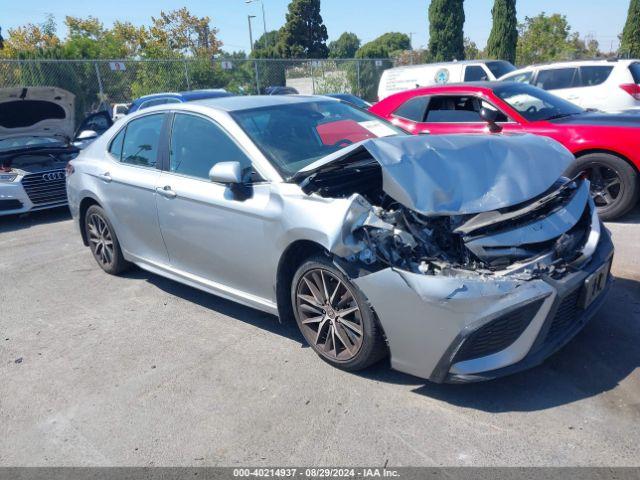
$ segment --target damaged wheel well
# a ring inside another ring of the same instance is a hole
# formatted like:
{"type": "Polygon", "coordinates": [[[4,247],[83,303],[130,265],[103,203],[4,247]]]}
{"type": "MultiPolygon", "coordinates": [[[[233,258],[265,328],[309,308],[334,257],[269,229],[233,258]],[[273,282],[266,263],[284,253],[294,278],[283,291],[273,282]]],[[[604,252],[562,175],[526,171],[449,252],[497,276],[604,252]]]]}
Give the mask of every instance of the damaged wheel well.
{"type": "Polygon", "coordinates": [[[83,242],[85,246],[88,246],[89,244],[84,226],[84,221],[86,213],[89,207],[93,205],[101,206],[96,200],[90,197],[85,197],[81,202],[79,208],[79,226],[83,242]]]}
{"type": "Polygon", "coordinates": [[[288,246],[283,253],[278,264],[276,280],[276,294],[279,316],[281,322],[294,321],[294,317],[293,310],[290,299],[290,289],[293,278],[298,268],[306,259],[315,254],[323,254],[328,255],[326,249],[319,244],[308,240],[297,240],[288,246]]]}

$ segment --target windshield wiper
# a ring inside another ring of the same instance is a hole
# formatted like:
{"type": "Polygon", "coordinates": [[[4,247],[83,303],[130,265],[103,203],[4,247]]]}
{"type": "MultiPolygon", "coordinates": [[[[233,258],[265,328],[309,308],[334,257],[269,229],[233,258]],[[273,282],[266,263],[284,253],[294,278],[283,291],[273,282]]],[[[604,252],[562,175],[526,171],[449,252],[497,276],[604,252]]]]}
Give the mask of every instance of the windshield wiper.
{"type": "Polygon", "coordinates": [[[560,113],[555,115],[549,116],[551,117],[546,118],[546,120],[551,120],[563,118],[580,114],[580,112],[575,112],[573,113],[560,113]]]}

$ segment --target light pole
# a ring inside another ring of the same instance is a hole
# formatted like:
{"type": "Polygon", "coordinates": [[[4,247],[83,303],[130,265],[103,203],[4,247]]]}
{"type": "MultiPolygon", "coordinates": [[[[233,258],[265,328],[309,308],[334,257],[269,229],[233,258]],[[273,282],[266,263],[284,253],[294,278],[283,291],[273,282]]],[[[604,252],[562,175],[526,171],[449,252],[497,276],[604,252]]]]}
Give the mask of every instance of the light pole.
{"type": "Polygon", "coordinates": [[[251,20],[256,17],[253,15],[247,15],[248,20],[248,24],[250,41],[250,52],[253,52],[254,48],[253,38],[252,29],[252,25],[251,20]]]}
{"type": "Polygon", "coordinates": [[[268,45],[266,21],[265,9],[263,0],[245,0],[245,3],[248,4],[255,3],[253,2],[259,1],[261,5],[262,13],[263,24],[264,36],[265,49],[268,45]]]}

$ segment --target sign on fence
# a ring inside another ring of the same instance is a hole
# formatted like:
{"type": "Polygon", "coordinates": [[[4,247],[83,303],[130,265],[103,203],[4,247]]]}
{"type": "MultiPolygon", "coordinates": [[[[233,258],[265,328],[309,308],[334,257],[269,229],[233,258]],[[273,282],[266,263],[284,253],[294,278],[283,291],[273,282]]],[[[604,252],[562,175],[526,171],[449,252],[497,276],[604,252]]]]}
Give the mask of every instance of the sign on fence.
{"type": "Polygon", "coordinates": [[[232,70],[233,68],[233,62],[229,61],[221,61],[221,68],[224,70],[232,70]]]}
{"type": "Polygon", "coordinates": [[[115,71],[125,71],[126,69],[125,63],[123,62],[109,62],[109,66],[110,70],[115,71]]]}

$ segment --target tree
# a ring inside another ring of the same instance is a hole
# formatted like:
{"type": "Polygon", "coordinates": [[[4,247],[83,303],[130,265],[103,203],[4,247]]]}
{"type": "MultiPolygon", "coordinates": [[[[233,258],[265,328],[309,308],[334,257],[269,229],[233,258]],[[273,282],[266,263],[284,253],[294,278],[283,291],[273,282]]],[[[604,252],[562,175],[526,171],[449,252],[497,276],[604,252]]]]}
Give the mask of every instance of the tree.
{"type": "Polygon", "coordinates": [[[187,8],[183,8],[166,13],[162,10],[158,18],[152,17],[152,25],[150,29],[150,41],[146,51],[149,56],[159,56],[159,54],[178,56],[190,55],[196,57],[210,57],[217,54],[222,44],[217,38],[218,30],[210,26],[210,17],[197,17],[191,14],[187,8]]]}
{"type": "Polygon", "coordinates": [[[487,44],[486,51],[489,58],[501,59],[515,64],[516,58],[516,52],[518,37],[516,10],[516,0],[496,0],[491,12],[493,21],[492,28],[487,44]]]}
{"type": "Polygon", "coordinates": [[[431,0],[428,11],[429,15],[429,32],[430,36],[429,45],[429,50],[433,61],[443,61],[460,60],[464,59],[464,46],[463,27],[465,19],[463,0],[431,0]]]}
{"type": "Polygon", "coordinates": [[[564,15],[554,14],[548,16],[543,12],[534,17],[525,17],[525,21],[518,26],[519,36],[516,60],[518,64],[525,65],[536,63],[573,59],[585,55],[586,49],[584,42],[580,40],[578,33],[571,33],[571,29],[564,15]]]}
{"type": "Polygon", "coordinates": [[[369,42],[363,45],[356,53],[356,58],[389,58],[395,53],[406,50],[411,50],[411,44],[409,36],[403,33],[395,32],[388,32],[369,42]]]}
{"type": "Polygon", "coordinates": [[[329,55],[326,41],[328,37],[327,30],[320,13],[320,0],[292,0],[289,5],[285,24],[281,29],[279,35],[280,39],[279,46],[281,54],[284,58],[325,58],[329,55]]]}
{"type": "Polygon", "coordinates": [[[356,51],[361,47],[361,42],[355,33],[348,32],[344,32],[337,40],[330,42],[328,46],[329,50],[329,58],[354,58],[356,51]]]}
{"type": "Polygon", "coordinates": [[[627,18],[622,34],[620,48],[620,54],[628,58],[636,58],[640,57],[640,0],[631,0],[629,6],[627,18]]]}
{"type": "Polygon", "coordinates": [[[475,42],[466,37],[464,39],[464,45],[465,59],[472,60],[480,58],[480,52],[475,42]]]}

